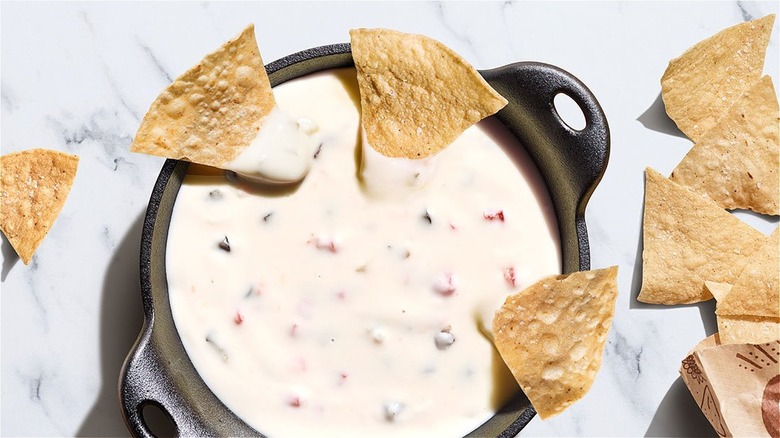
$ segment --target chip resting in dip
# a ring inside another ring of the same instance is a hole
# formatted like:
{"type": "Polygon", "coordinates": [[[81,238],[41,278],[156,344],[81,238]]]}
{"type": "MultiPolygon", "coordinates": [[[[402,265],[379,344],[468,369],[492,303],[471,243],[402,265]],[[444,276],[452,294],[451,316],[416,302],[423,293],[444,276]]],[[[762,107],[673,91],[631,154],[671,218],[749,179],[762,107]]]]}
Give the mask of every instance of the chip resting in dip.
{"type": "Polygon", "coordinates": [[[207,56],[198,64],[179,77],[157,97],[145,116],[131,146],[132,151],[187,161],[234,171],[250,179],[276,183],[294,183],[304,177],[310,166],[313,143],[309,135],[313,129],[308,121],[293,119],[277,107],[254,35],[254,26],[250,25],[238,36],[207,56]]]}
{"type": "MultiPolygon", "coordinates": [[[[508,294],[562,270],[555,213],[541,178],[514,136],[496,119],[479,120],[501,109],[506,101],[495,93],[466,62],[439,44],[417,36],[384,31],[356,31],[352,39],[388,34],[397,44],[352,46],[357,67],[326,71],[291,80],[272,89],[279,111],[308,120],[315,128],[306,134],[313,142],[310,168],[298,184],[280,187],[223,176],[189,174],[179,190],[169,230],[166,254],[166,268],[172,316],[188,356],[208,387],[241,419],[266,436],[408,437],[463,436],[490,419],[519,389],[489,340],[479,329],[477,319],[489,320],[508,294]],[[412,135],[429,126],[431,141],[404,143],[398,138],[372,137],[386,126],[398,126],[414,120],[412,135]],[[407,103],[401,107],[371,104],[394,96],[407,103]],[[410,185],[408,168],[424,170],[410,185]],[[426,60],[446,55],[432,71],[426,60]],[[371,92],[363,87],[367,80],[383,85],[371,92]],[[381,152],[382,148],[415,152],[406,155],[381,152]],[[371,71],[362,70],[360,59],[370,59],[371,71]],[[404,82],[383,81],[389,71],[404,82]],[[440,103],[413,106],[418,98],[440,103]],[[453,78],[469,78],[454,90],[453,78]],[[366,158],[366,136],[374,155],[366,158]],[[366,187],[373,182],[381,196],[366,187]],[[448,93],[455,95],[445,102],[438,101],[448,93]],[[451,114],[462,114],[445,124],[451,114]]],[[[229,55],[227,69],[241,62],[229,55]]]]}
{"type": "Polygon", "coordinates": [[[608,332],[612,321],[617,293],[617,265],[606,269],[580,272],[544,278],[518,293],[509,297],[504,304],[495,314],[492,329],[497,349],[536,410],[543,419],[559,414],[588,392],[601,365],[601,360],[608,332]]]}

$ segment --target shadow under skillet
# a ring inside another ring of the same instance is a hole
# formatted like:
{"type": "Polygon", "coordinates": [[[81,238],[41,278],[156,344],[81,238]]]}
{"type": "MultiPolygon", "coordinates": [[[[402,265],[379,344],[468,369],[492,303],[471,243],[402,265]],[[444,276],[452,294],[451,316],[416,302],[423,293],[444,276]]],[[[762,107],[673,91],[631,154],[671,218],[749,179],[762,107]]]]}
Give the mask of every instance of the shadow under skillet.
{"type": "MultiPolygon", "coordinates": [[[[144,214],[140,213],[130,226],[121,242],[116,248],[107,269],[103,285],[100,321],[100,365],[101,385],[97,400],[76,433],[78,437],[107,437],[130,436],[121,415],[118,398],[118,382],[120,369],[143,324],[143,315],[139,279],[140,244],[144,214]]],[[[160,431],[159,436],[172,436],[173,432],[163,418],[157,418],[153,413],[146,418],[146,409],[144,413],[146,421],[160,424],[150,424],[150,429],[160,431]]]]}
{"type": "Polygon", "coordinates": [[[718,437],[718,435],[702,412],[680,377],[678,377],[671,386],[661,402],[646,432],[644,437],[718,437]]]}
{"type": "Polygon", "coordinates": [[[1,281],[5,281],[6,278],[11,269],[16,263],[20,258],[17,254],[4,234],[0,233],[2,241],[1,243],[2,247],[2,253],[3,259],[2,272],[0,278],[1,281]]]}
{"type": "Polygon", "coordinates": [[[673,120],[669,118],[665,110],[665,106],[660,91],[656,99],[647,110],[636,119],[639,122],[648,129],[659,132],[683,138],[688,138],[679,129],[673,120]]]}

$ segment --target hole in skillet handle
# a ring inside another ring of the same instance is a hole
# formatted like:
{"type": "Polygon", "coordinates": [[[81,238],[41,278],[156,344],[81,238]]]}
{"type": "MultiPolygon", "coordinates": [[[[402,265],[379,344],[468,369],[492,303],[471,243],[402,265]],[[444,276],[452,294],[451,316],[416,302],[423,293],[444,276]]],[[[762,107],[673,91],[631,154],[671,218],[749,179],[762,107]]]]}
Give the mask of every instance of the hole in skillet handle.
{"type": "Polygon", "coordinates": [[[178,436],[178,429],[171,415],[159,404],[150,400],[144,402],[139,406],[141,417],[147,430],[154,436],[163,438],[174,437],[178,436]]]}
{"type": "Polygon", "coordinates": [[[556,94],[553,101],[555,110],[562,122],[564,124],[574,131],[582,131],[586,126],[586,122],[584,114],[578,103],[570,96],[563,92],[556,94]]]}

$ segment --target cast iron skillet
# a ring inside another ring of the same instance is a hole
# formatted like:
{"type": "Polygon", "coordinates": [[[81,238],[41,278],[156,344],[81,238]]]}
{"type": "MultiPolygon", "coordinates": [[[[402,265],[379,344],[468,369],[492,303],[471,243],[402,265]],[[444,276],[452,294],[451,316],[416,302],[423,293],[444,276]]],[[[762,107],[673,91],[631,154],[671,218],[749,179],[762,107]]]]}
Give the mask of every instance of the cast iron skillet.
{"type": "MultiPolygon", "coordinates": [[[[559,226],[563,272],[590,269],[590,254],[584,214],[587,202],[606,169],[609,152],[609,132],[605,115],[592,93],[572,75],[556,67],[536,62],[520,62],[479,73],[510,102],[496,116],[522,143],[538,168],[553,202],[559,226]],[[584,113],[586,127],[580,131],[571,130],[555,111],[553,100],[558,93],[564,93],[573,99],[584,113]]],[[[145,318],[142,330],[122,369],[119,385],[121,408],[127,426],[134,436],[153,437],[143,418],[141,409],[148,404],[155,405],[170,414],[180,436],[255,436],[262,435],[234,415],[204,384],[187,356],[174,325],[168,298],[165,259],[167,236],[174,202],[188,166],[184,161],[166,160],[152,193],[145,219],[142,235],[140,277],[145,318]]],[[[349,44],[336,44],[303,51],[273,62],[266,67],[272,86],[320,70],[353,66],[349,44]]],[[[525,396],[520,394],[491,419],[467,436],[514,437],[536,414],[525,396]]]]}

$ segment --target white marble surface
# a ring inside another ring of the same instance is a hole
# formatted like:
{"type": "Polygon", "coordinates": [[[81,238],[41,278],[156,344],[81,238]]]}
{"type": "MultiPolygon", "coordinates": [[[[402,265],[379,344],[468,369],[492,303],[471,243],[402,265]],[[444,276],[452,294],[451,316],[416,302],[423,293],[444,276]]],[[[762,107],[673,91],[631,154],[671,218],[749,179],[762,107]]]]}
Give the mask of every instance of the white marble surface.
{"type": "MultiPolygon", "coordinates": [[[[75,185],[57,222],[28,267],[20,262],[4,237],[2,242],[1,345],[2,362],[0,434],[10,436],[127,436],[119,411],[116,386],[119,369],[143,322],[137,274],[141,218],[163,159],[128,153],[129,144],[149,104],[166,84],[251,21],[256,24],[258,42],[266,62],[309,47],[347,41],[350,27],[384,27],[425,34],[444,42],[479,68],[489,68],[520,60],[536,60],[558,65],[579,77],[599,98],[611,125],[612,153],[608,171],[587,208],[594,268],[620,264],[618,303],[601,370],[591,391],[564,414],[544,422],[535,418],[521,435],[610,436],[664,435],[679,436],[712,434],[677,375],[678,364],[690,348],[715,329],[712,303],[667,308],[643,305],[635,300],[641,278],[640,230],[643,196],[643,169],[649,165],[667,174],[692,145],[666,119],[659,101],[659,80],[669,60],[694,43],[730,25],[778,11],[778,2],[537,3],[508,1],[484,3],[167,3],[1,3],[1,44],[2,154],[38,146],[75,153],[82,157],[75,185]]],[[[778,82],[778,26],[776,22],[765,69],[778,82]]],[[[741,217],[767,234],[778,222],[745,213],[741,217]]]]}

